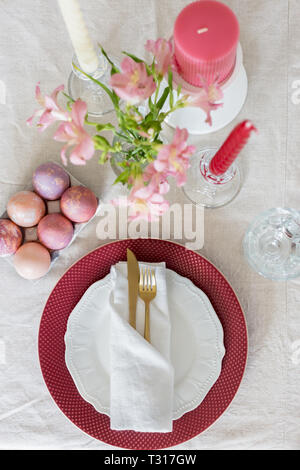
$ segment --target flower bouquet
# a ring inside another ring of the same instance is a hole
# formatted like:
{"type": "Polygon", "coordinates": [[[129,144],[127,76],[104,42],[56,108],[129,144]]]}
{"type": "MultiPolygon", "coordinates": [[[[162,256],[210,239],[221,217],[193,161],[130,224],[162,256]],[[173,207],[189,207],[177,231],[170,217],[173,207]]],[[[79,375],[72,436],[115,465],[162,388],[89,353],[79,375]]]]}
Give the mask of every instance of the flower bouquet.
{"type": "Polygon", "coordinates": [[[115,183],[120,183],[127,186],[129,191],[127,203],[130,207],[129,215],[131,219],[142,218],[149,221],[158,219],[170,206],[164,195],[169,191],[168,177],[173,177],[179,187],[184,185],[190,157],[195,151],[194,147],[187,144],[188,134],[186,129],[177,128],[172,141],[165,144],[161,138],[162,125],[168,115],[178,109],[187,106],[199,106],[206,112],[206,121],[211,124],[211,111],[222,105],[216,102],[222,98],[222,92],[217,83],[204,83],[198,94],[190,95],[173,81],[173,72],[180,73],[174,56],[172,42],[164,39],[148,40],[145,46],[146,50],[152,54],[153,59],[150,64],[134,55],[124,52],[124,57],[119,69],[111,60],[103,48],[101,50],[111,66],[110,88],[81,70],[83,74],[103,88],[112,101],[118,124],[107,123],[99,124],[90,120],[86,103],[79,99],[75,101],[63,92],[64,85],[57,87],[50,96],[42,96],[38,83],[36,87],[36,98],[41,107],[27,122],[32,126],[34,118],[38,118],[37,126],[41,132],[56,121],[61,121],[54,135],[54,139],[65,144],[61,151],[62,162],[66,165],[68,158],[74,165],[83,165],[98,152],[100,165],[113,160],[119,169],[115,183]],[[61,91],[67,99],[65,109],[58,103],[58,96],[61,91]],[[105,131],[111,131],[114,137],[111,144],[101,133],[105,131]],[[91,126],[96,133],[87,133],[87,126],[91,126]]]}

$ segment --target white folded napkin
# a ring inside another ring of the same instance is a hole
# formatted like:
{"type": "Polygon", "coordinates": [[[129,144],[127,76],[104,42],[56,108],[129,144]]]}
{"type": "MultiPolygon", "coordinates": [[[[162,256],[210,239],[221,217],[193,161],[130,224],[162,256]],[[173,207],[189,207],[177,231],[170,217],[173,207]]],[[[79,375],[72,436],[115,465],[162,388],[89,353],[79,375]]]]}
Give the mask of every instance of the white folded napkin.
{"type": "MultiPolygon", "coordinates": [[[[143,432],[172,432],[172,420],[174,373],[170,358],[170,324],[165,272],[165,263],[148,265],[156,270],[157,294],[155,298],[150,304],[150,326],[151,344],[146,341],[143,336],[144,328],[144,303],[139,297],[137,304],[137,330],[131,327],[129,321],[127,271],[127,263],[121,262],[111,268],[112,291],[111,300],[110,358],[111,362],[110,393],[110,411],[111,429],[118,430],[133,430],[143,432]]],[[[140,267],[149,266],[143,263],[139,263],[140,267]]]]}

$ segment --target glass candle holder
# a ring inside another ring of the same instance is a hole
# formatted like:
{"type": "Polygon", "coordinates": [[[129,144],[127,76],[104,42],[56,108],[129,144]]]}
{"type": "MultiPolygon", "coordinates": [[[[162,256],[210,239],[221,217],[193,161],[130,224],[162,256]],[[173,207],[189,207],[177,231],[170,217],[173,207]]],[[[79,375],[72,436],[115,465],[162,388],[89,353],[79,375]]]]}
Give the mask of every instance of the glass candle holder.
{"type": "Polygon", "coordinates": [[[212,148],[199,151],[191,158],[191,165],[187,174],[187,181],[183,189],[184,193],[190,201],[197,205],[200,205],[209,208],[215,208],[223,206],[227,204],[233,200],[240,190],[242,182],[242,176],[240,167],[235,161],[225,173],[221,175],[214,175],[210,170],[210,163],[218,149],[212,148]]]}
{"type": "Polygon", "coordinates": [[[244,254],[250,266],[261,275],[272,280],[288,280],[300,276],[300,212],[296,210],[288,208],[273,208],[261,214],[252,222],[245,235],[243,242],[243,246],[244,254]]]}
{"type": "MultiPolygon", "coordinates": [[[[114,107],[109,97],[103,88],[78,70],[81,67],[75,54],[72,61],[72,70],[68,80],[68,92],[71,98],[75,100],[79,98],[86,102],[88,107],[88,116],[97,118],[113,111],[114,107]]],[[[100,51],[98,54],[98,67],[95,72],[90,74],[92,77],[110,88],[111,66],[105,56],[100,51]]],[[[118,61],[113,58],[113,62],[118,66],[118,61]]]]}

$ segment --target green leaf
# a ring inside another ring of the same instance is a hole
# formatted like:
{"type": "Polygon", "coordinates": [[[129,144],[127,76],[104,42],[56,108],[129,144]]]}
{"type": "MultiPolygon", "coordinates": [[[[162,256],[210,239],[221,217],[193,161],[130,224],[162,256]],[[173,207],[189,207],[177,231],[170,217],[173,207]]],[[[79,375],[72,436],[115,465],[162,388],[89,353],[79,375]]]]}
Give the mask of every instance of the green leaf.
{"type": "Polygon", "coordinates": [[[158,111],[160,111],[165,103],[166,100],[169,94],[170,90],[170,88],[168,87],[166,87],[161,97],[157,103],[157,107],[158,111]]]}
{"type": "Polygon", "coordinates": [[[129,57],[135,61],[137,63],[144,63],[147,71],[148,76],[149,75],[153,75],[151,68],[145,61],[141,59],[136,56],[125,51],[122,51],[123,54],[129,57]]]}
{"type": "Polygon", "coordinates": [[[153,121],[149,121],[142,126],[142,129],[146,131],[146,133],[149,129],[153,129],[156,132],[160,132],[161,130],[161,124],[156,120],[151,120],[153,121]]]}
{"type": "Polygon", "coordinates": [[[171,69],[169,69],[168,78],[168,84],[171,91],[173,90],[173,73],[171,69]]]}
{"type": "Polygon", "coordinates": [[[132,143],[132,141],[127,135],[119,133],[119,132],[114,133],[120,138],[123,140],[124,140],[129,143],[132,143]]]}
{"type": "Polygon", "coordinates": [[[137,63],[145,63],[144,60],[143,60],[132,54],[125,52],[127,51],[122,51],[123,54],[131,58],[137,63]]]}
{"type": "Polygon", "coordinates": [[[75,101],[73,98],[66,93],[64,92],[61,93],[69,100],[67,101],[69,101],[74,103],[75,101]]]}
{"type": "Polygon", "coordinates": [[[111,90],[105,85],[90,75],[88,74],[78,67],[73,62],[73,67],[91,80],[95,83],[97,84],[107,93],[111,100],[117,112],[119,112],[119,103],[120,99],[119,98],[114,91],[111,90]]]}
{"type": "Polygon", "coordinates": [[[68,110],[71,111],[72,107],[72,105],[75,101],[74,99],[70,97],[67,93],[63,92],[62,93],[67,99],[68,100],[66,104],[68,110]]]}
{"type": "Polygon", "coordinates": [[[146,123],[153,120],[153,115],[155,111],[156,108],[154,106],[154,110],[153,112],[149,112],[145,117],[142,124],[146,123]]]}
{"type": "Polygon", "coordinates": [[[116,178],[116,179],[113,184],[122,183],[122,184],[126,184],[131,173],[129,168],[125,170],[116,178]]]}
{"type": "Polygon", "coordinates": [[[107,60],[111,66],[111,75],[114,75],[116,73],[120,73],[120,71],[114,63],[109,57],[104,49],[99,42],[98,45],[100,48],[102,53],[107,60]]]}
{"type": "Polygon", "coordinates": [[[148,101],[148,105],[151,112],[155,111],[155,106],[152,101],[151,98],[151,96],[148,101]]]}
{"type": "Polygon", "coordinates": [[[172,110],[174,102],[173,91],[173,74],[171,69],[169,69],[168,78],[168,83],[170,90],[169,105],[172,110]]]}

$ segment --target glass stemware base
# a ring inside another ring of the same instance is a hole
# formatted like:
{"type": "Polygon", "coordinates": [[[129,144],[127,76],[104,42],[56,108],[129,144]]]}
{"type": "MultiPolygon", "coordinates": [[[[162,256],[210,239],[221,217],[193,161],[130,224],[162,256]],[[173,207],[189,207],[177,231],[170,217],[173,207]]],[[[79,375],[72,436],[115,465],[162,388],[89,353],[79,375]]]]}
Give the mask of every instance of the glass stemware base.
{"type": "Polygon", "coordinates": [[[216,148],[212,148],[199,151],[191,158],[191,165],[187,173],[187,180],[183,190],[184,193],[190,201],[197,205],[200,205],[209,208],[215,208],[223,206],[232,201],[238,193],[241,187],[242,179],[241,170],[235,161],[227,171],[227,172],[219,176],[214,175],[210,172],[209,167],[210,162],[217,150],[216,148]]]}
{"type": "MultiPolygon", "coordinates": [[[[88,115],[95,118],[100,117],[113,111],[114,107],[109,97],[103,88],[78,70],[74,66],[80,68],[79,62],[75,54],[72,63],[72,70],[68,80],[68,92],[71,98],[75,100],[79,98],[86,102],[88,107],[88,115]]],[[[91,74],[92,77],[110,88],[111,66],[105,57],[100,53],[98,54],[99,64],[97,70],[91,74]]],[[[118,61],[112,58],[113,62],[118,66],[118,61]]]]}
{"type": "Polygon", "coordinates": [[[294,209],[278,208],[273,208],[263,213],[256,218],[250,226],[244,237],[243,244],[244,254],[250,266],[258,273],[267,278],[274,280],[285,280],[294,278],[300,276],[300,213],[294,209]]]}

